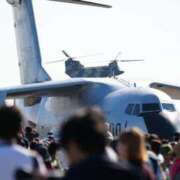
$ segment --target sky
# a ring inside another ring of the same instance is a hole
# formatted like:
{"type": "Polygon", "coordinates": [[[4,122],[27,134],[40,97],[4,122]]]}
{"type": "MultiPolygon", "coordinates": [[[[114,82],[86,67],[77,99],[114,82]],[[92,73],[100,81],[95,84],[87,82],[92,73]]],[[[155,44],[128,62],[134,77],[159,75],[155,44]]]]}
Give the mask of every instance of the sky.
{"type": "MultiPolygon", "coordinates": [[[[103,2],[109,3],[113,5],[113,9],[105,9],[66,4],[43,0],[33,0],[34,9],[38,31],[42,58],[45,68],[54,80],[67,78],[64,72],[64,64],[60,63],[48,65],[44,62],[59,59],[65,58],[61,52],[64,49],[73,56],[77,56],[100,53],[104,55],[98,56],[90,57],[81,61],[85,65],[101,65],[101,61],[113,59],[120,50],[122,52],[121,59],[144,59],[144,62],[118,64],[126,73],[121,78],[129,79],[135,81],[165,81],[178,83],[180,78],[180,1],[178,0],[104,0],[103,2]],[[89,64],[89,61],[95,62],[89,64]]],[[[0,3],[0,87],[15,85],[20,83],[14,31],[12,9],[6,0],[1,0],[0,3]]]]}

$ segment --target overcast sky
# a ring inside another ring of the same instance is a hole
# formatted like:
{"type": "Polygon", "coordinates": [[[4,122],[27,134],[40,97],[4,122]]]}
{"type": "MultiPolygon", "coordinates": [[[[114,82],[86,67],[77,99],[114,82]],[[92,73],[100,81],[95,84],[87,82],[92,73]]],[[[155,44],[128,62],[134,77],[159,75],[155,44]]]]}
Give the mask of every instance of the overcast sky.
{"type": "MultiPolygon", "coordinates": [[[[144,63],[119,64],[127,73],[122,77],[144,80],[150,79],[154,81],[157,80],[179,82],[180,78],[180,0],[105,0],[113,5],[113,9],[105,9],[85,7],[59,3],[51,2],[44,0],[35,0],[33,1],[37,24],[43,62],[46,61],[65,58],[60,51],[64,49],[68,51],[73,56],[75,56],[98,53],[104,53],[104,56],[98,56],[91,58],[97,61],[115,57],[117,52],[121,50],[123,59],[145,59],[144,63]]],[[[17,63],[17,58],[13,25],[12,9],[6,2],[6,0],[1,0],[0,3],[0,86],[19,84],[19,73],[17,63]]],[[[57,63],[59,64],[44,66],[54,79],[62,79],[65,77],[64,72],[64,63],[57,63]]],[[[88,64],[84,60],[83,64],[88,64]]]]}

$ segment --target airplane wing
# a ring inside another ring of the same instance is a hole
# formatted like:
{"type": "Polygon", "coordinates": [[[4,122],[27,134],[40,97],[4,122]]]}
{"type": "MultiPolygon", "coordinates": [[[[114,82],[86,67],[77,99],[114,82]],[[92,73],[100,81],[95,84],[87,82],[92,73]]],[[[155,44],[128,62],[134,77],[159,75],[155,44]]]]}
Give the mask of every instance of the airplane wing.
{"type": "Polygon", "coordinates": [[[75,4],[84,5],[92,6],[104,8],[111,8],[112,6],[106,4],[98,3],[94,1],[93,3],[93,1],[79,0],[51,0],[49,1],[54,1],[67,3],[71,3],[75,4]]]}
{"type": "Polygon", "coordinates": [[[180,98],[180,86],[177,86],[177,85],[162,83],[154,82],[150,84],[150,87],[160,90],[166,93],[173,99],[179,100],[180,98]]]}
{"type": "Polygon", "coordinates": [[[0,89],[0,103],[1,103],[7,98],[27,98],[32,97],[51,96],[57,96],[55,95],[62,96],[69,96],[80,91],[83,88],[89,87],[89,85],[92,85],[92,82],[82,79],[78,79],[76,80],[70,80],[54,82],[55,81],[49,82],[45,82],[32,84],[22,85],[14,87],[12,87],[4,88],[0,89]]]}

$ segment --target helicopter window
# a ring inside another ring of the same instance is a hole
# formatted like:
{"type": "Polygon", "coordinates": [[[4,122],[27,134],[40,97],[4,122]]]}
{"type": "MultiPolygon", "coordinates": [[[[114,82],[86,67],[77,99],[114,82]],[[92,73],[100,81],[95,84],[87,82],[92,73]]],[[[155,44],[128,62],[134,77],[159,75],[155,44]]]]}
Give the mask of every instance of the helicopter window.
{"type": "Polygon", "coordinates": [[[133,111],[134,105],[135,104],[129,104],[126,109],[125,111],[127,115],[128,114],[131,115],[133,111]]]}
{"type": "Polygon", "coordinates": [[[133,115],[137,115],[136,116],[140,114],[140,105],[138,104],[136,104],[134,108],[133,115]]]}
{"type": "Polygon", "coordinates": [[[160,110],[160,105],[157,103],[146,103],[148,104],[143,104],[142,107],[143,112],[147,112],[160,111],[161,109],[160,110]]]}
{"type": "Polygon", "coordinates": [[[177,111],[176,110],[173,104],[167,103],[162,103],[162,105],[163,109],[171,112],[177,111]]]}

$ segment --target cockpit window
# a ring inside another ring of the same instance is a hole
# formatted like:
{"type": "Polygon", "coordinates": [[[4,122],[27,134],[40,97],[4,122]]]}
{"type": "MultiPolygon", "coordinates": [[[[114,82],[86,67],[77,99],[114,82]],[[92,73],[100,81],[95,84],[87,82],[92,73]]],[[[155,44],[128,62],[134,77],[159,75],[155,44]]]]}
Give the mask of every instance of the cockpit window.
{"type": "Polygon", "coordinates": [[[125,112],[130,115],[131,115],[134,107],[134,104],[129,104],[126,109],[125,112]]]}
{"type": "Polygon", "coordinates": [[[161,106],[157,103],[146,103],[148,104],[143,104],[142,107],[142,111],[145,112],[156,112],[161,110],[160,107],[161,106]]]}
{"type": "Polygon", "coordinates": [[[168,111],[172,112],[176,111],[175,106],[173,104],[167,103],[162,103],[162,105],[163,109],[168,111]]]}
{"type": "Polygon", "coordinates": [[[138,104],[136,104],[134,108],[133,115],[134,115],[138,116],[140,113],[140,105],[138,104]]]}
{"type": "Polygon", "coordinates": [[[125,111],[127,113],[125,114],[137,116],[140,114],[140,104],[129,104],[126,109],[125,111]]]}

